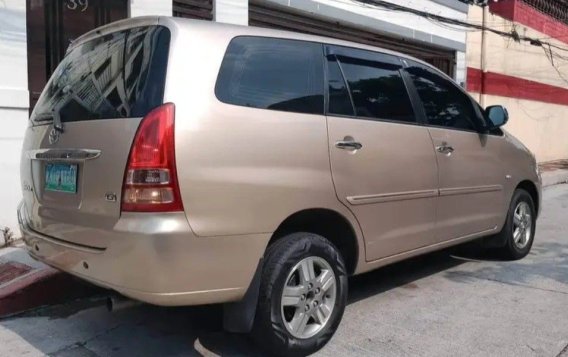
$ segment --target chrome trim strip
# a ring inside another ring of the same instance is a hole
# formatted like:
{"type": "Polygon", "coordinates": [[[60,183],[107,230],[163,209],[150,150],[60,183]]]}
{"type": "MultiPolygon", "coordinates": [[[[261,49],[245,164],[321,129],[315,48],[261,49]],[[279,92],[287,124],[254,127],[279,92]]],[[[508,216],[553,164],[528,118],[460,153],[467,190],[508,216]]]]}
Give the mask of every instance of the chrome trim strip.
{"type": "Polygon", "coordinates": [[[101,154],[101,150],[89,149],[54,149],[44,149],[30,150],[26,152],[28,157],[33,160],[46,161],[54,161],[73,162],[90,160],[98,158],[101,154]]]}
{"type": "Polygon", "coordinates": [[[354,205],[358,205],[367,204],[397,201],[416,199],[437,197],[439,193],[437,189],[433,189],[429,190],[425,190],[404,192],[392,193],[369,195],[353,196],[347,197],[348,202],[354,205]]]}
{"type": "Polygon", "coordinates": [[[456,195],[482,193],[502,191],[504,187],[501,185],[489,185],[485,186],[468,187],[452,188],[448,188],[437,190],[436,189],[428,190],[413,191],[392,193],[368,195],[352,196],[346,197],[347,201],[353,205],[358,205],[378,203],[397,201],[416,199],[429,198],[440,196],[449,196],[456,195]]]}
{"type": "Polygon", "coordinates": [[[446,188],[440,189],[440,196],[444,196],[461,195],[470,194],[483,193],[500,191],[504,190],[502,185],[488,185],[486,186],[465,187],[451,188],[446,188]]]}

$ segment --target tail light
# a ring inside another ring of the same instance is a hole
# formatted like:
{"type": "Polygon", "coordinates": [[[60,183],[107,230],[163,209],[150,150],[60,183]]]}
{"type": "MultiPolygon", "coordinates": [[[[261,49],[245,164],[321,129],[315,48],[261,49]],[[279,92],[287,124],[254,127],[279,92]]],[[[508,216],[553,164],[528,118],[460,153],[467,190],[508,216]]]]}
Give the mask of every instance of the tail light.
{"type": "Polygon", "coordinates": [[[183,211],[176,171],[174,132],[175,108],[174,103],[167,103],[153,110],[144,117],[140,124],[132,145],[126,169],[124,180],[121,211],[129,212],[160,212],[183,211]]]}

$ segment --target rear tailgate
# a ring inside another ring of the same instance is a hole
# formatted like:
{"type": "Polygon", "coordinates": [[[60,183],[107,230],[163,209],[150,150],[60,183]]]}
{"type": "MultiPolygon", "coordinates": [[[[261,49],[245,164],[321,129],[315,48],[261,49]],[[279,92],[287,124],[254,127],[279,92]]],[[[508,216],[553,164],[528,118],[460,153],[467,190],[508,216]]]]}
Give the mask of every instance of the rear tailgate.
{"type": "Polygon", "coordinates": [[[108,237],[104,234],[113,228],[119,218],[123,179],[131,145],[141,120],[152,109],[162,104],[170,39],[170,30],[161,26],[145,26],[118,31],[92,39],[73,48],[58,67],[43,92],[32,114],[30,125],[26,132],[21,161],[21,177],[28,223],[31,229],[51,237],[90,247],[105,248],[108,237]]]}

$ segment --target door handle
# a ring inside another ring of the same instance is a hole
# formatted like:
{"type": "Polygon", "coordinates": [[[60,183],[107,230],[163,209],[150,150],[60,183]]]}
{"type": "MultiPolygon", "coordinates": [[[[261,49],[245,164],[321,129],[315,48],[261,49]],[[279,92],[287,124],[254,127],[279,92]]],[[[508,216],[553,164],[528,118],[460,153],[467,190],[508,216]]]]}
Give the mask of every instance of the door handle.
{"type": "Polygon", "coordinates": [[[344,141],[337,141],[335,144],[336,148],[346,150],[360,150],[363,146],[361,143],[350,140],[346,140],[344,141]]]}
{"type": "Polygon", "coordinates": [[[436,147],[436,151],[440,153],[445,154],[449,156],[456,150],[451,146],[446,143],[444,143],[441,145],[436,147]]]}

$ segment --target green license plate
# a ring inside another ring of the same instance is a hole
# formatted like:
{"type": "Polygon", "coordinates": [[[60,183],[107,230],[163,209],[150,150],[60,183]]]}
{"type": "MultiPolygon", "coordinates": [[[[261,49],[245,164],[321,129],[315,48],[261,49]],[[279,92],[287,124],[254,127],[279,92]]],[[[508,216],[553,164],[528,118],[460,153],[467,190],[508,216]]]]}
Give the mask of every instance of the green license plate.
{"type": "Polygon", "coordinates": [[[77,164],[47,164],[45,170],[45,191],[52,191],[70,193],[77,193],[77,164]]]}

